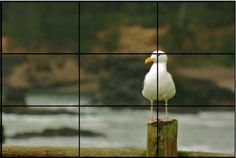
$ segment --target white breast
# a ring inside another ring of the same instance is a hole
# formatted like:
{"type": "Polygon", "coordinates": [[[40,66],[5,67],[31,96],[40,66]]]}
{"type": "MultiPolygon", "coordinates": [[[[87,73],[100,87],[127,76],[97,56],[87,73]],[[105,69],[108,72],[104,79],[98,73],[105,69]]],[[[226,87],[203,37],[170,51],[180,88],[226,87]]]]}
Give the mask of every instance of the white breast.
{"type": "Polygon", "coordinates": [[[144,86],[142,91],[142,95],[149,100],[157,100],[157,64],[153,64],[150,70],[146,75],[144,81],[144,86]]]}
{"type": "Polygon", "coordinates": [[[159,102],[161,100],[167,100],[171,98],[175,95],[176,92],[174,83],[171,75],[166,71],[159,71],[158,74],[158,98],[159,102]]]}

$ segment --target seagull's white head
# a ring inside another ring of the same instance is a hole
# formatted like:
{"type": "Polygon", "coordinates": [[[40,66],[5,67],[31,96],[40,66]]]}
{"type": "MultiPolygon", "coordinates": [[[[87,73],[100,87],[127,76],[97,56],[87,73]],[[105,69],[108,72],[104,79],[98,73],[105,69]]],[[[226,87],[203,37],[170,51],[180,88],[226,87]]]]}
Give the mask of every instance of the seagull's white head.
{"type": "Polygon", "coordinates": [[[145,60],[145,64],[152,63],[150,62],[156,63],[157,61],[157,51],[152,52],[152,55],[145,60]]]}
{"type": "Polygon", "coordinates": [[[166,53],[160,50],[158,50],[158,63],[166,63],[168,59],[167,55],[165,54],[166,53]]]}

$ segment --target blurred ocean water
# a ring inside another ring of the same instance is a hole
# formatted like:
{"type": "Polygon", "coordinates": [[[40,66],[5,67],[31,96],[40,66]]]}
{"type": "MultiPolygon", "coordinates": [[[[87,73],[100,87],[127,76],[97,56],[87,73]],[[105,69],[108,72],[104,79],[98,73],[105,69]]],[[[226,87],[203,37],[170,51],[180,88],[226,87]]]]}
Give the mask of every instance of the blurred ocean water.
{"type": "MultiPolygon", "coordinates": [[[[3,113],[2,120],[5,130],[5,134],[8,138],[6,140],[6,144],[23,145],[49,145],[66,146],[69,144],[72,146],[78,146],[78,143],[82,147],[135,147],[146,148],[146,125],[149,113],[150,113],[149,108],[145,109],[118,108],[96,107],[86,107],[80,106],[80,118],[76,115],[65,114],[51,115],[27,115],[7,114],[3,113]],[[66,137],[62,136],[52,137],[34,137],[23,139],[14,139],[9,137],[17,133],[34,132],[38,132],[50,128],[54,128],[56,129],[66,127],[78,129],[80,124],[80,129],[94,132],[102,134],[103,136],[92,137],[81,135],[80,143],[78,137],[66,137]]],[[[175,118],[179,121],[178,136],[178,150],[193,150],[198,151],[221,152],[234,153],[234,111],[203,111],[196,113],[170,113],[171,117],[175,118]]],[[[78,111],[78,107],[50,107],[55,109],[59,108],[63,108],[70,111],[78,111]]],[[[163,115],[163,113],[159,113],[159,115],[163,115]]]]}

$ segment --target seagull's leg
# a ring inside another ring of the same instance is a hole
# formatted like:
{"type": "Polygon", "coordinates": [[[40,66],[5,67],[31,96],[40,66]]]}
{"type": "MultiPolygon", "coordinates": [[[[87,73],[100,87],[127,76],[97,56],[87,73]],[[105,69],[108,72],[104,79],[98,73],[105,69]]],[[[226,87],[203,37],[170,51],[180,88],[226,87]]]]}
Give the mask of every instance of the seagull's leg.
{"type": "Polygon", "coordinates": [[[168,104],[168,100],[165,100],[165,120],[167,121],[171,121],[172,119],[172,118],[168,116],[167,112],[168,112],[167,108],[168,104]]]}
{"type": "Polygon", "coordinates": [[[168,117],[167,110],[168,100],[165,100],[165,112],[166,120],[168,117]]]}
{"type": "Polygon", "coordinates": [[[153,114],[153,100],[149,101],[151,102],[151,111],[150,118],[149,122],[153,122],[154,121],[153,114]]]}
{"type": "Polygon", "coordinates": [[[151,122],[153,119],[153,100],[151,100],[151,122]]]}
{"type": "Polygon", "coordinates": [[[160,119],[160,120],[166,122],[164,121],[169,121],[174,120],[172,118],[168,116],[168,109],[167,108],[168,104],[168,100],[165,100],[165,116],[162,116],[160,119]]]}

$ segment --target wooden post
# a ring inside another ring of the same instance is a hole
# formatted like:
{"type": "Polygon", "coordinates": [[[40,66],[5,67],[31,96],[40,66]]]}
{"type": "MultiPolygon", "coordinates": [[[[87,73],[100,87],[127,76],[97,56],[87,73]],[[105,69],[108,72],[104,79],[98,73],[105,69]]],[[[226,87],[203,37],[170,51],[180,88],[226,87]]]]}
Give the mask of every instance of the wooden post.
{"type": "Polygon", "coordinates": [[[163,122],[165,121],[158,120],[158,157],[177,157],[177,132],[178,124],[177,120],[174,119],[174,120],[163,122]]]}
{"type": "Polygon", "coordinates": [[[149,157],[157,157],[157,120],[156,122],[148,123],[147,126],[147,145],[146,156],[149,157]]]}

